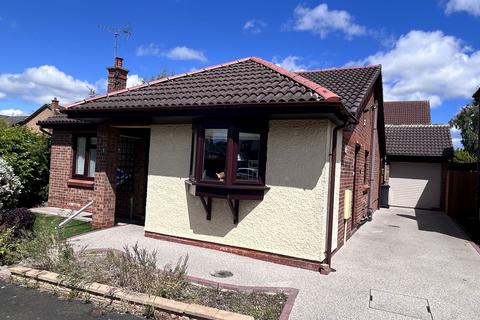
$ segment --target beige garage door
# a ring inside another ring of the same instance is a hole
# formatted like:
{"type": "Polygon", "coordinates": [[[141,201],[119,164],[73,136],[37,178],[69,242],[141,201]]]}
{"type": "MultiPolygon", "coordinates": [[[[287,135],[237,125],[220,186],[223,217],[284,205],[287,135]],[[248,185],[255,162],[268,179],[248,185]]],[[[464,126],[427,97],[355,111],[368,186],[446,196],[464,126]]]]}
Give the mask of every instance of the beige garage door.
{"type": "Polygon", "coordinates": [[[390,177],[389,181],[390,187],[390,205],[395,206],[430,209],[433,208],[440,208],[441,184],[441,165],[437,163],[394,162],[390,163],[390,177]]]}

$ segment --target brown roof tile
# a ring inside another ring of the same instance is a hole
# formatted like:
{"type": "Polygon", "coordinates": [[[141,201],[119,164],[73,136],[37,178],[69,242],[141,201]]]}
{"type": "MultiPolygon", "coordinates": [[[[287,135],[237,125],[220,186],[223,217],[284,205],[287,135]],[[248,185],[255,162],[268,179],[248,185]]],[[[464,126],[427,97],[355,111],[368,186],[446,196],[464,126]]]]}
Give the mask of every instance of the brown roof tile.
{"type": "Polygon", "coordinates": [[[429,101],[385,101],[384,104],[384,110],[385,124],[392,124],[396,125],[405,124],[431,124],[430,107],[429,101]]]}
{"type": "Polygon", "coordinates": [[[452,149],[452,141],[450,131],[450,127],[447,125],[385,125],[386,135],[386,147],[387,155],[392,156],[411,156],[434,157],[446,157],[450,156],[452,149]]]}
{"type": "Polygon", "coordinates": [[[270,103],[280,104],[285,103],[308,102],[339,102],[339,97],[322,86],[296,74],[287,71],[271,63],[258,58],[247,58],[229,63],[189,73],[153,81],[147,84],[101,96],[93,98],[66,106],[66,112],[93,110],[97,111],[108,110],[130,110],[192,108],[202,108],[210,106],[227,105],[250,105],[270,103]]]}
{"type": "Polygon", "coordinates": [[[341,100],[344,105],[351,113],[356,114],[372,88],[373,88],[375,82],[381,73],[381,65],[373,65],[375,66],[342,68],[332,69],[327,69],[315,71],[306,71],[297,73],[314,82],[319,84],[340,96],[341,100]]]}

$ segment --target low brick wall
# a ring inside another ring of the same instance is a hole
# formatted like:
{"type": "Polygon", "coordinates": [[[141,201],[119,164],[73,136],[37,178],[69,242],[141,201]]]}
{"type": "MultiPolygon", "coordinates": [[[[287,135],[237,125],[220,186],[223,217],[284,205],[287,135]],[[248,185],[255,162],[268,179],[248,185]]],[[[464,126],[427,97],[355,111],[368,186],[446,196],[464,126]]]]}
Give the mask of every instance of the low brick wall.
{"type": "Polygon", "coordinates": [[[88,294],[88,299],[101,304],[106,304],[122,308],[127,304],[145,307],[152,307],[158,310],[180,316],[185,316],[191,319],[228,320],[254,320],[253,317],[240,314],[194,304],[190,304],[141,293],[132,292],[119,288],[97,283],[93,283],[79,287],[73,287],[66,284],[57,273],[24,267],[9,267],[11,274],[11,280],[17,283],[38,287],[54,293],[61,293],[69,295],[73,293],[78,296],[85,298],[88,294]]]}

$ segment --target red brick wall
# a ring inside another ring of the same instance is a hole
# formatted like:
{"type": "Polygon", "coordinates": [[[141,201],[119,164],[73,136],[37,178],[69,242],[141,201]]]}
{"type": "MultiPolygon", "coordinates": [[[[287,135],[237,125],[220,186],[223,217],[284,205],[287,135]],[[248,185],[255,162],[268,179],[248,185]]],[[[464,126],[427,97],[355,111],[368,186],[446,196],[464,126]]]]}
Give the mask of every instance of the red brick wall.
{"type": "Polygon", "coordinates": [[[57,130],[53,130],[51,153],[49,185],[49,191],[48,206],[55,207],[73,209],[78,209],[94,198],[94,190],[85,188],[68,186],[68,181],[72,176],[73,154],[73,150],[72,146],[73,142],[73,137],[71,132],[57,130]]]}
{"type": "Polygon", "coordinates": [[[97,156],[94,188],[88,188],[68,185],[68,181],[72,179],[73,159],[73,133],[54,129],[52,139],[49,191],[48,205],[52,207],[78,209],[90,201],[94,199],[94,205],[86,210],[93,213],[93,219],[92,223],[95,228],[102,228],[114,226],[115,210],[115,190],[116,147],[118,139],[118,134],[117,130],[106,126],[99,126],[97,130],[97,156]]]}
{"type": "Polygon", "coordinates": [[[342,165],[342,169],[340,181],[340,200],[339,207],[338,248],[344,244],[344,234],[346,229],[346,239],[349,239],[361,220],[367,209],[368,205],[368,192],[372,192],[372,207],[374,210],[378,209],[379,201],[379,190],[381,171],[381,163],[378,134],[375,143],[372,149],[371,142],[371,134],[374,117],[371,107],[374,103],[373,93],[357,125],[352,128],[348,128],[344,129],[343,140],[342,165]],[[348,220],[344,220],[344,194],[346,189],[352,190],[353,186],[355,149],[357,144],[361,146],[357,154],[356,169],[356,175],[355,190],[353,190],[354,206],[352,217],[348,220]],[[373,154],[375,156],[374,163],[374,179],[370,186],[370,165],[373,154]],[[364,183],[365,157],[367,151],[369,155],[367,159],[366,170],[366,179],[364,183]],[[369,185],[369,189],[364,188],[365,185],[369,185]]]}

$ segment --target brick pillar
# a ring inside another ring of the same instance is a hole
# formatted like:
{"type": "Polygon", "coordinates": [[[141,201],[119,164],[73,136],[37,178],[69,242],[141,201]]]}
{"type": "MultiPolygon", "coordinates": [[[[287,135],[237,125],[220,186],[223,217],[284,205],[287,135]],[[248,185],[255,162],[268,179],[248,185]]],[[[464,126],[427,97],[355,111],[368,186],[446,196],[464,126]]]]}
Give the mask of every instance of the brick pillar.
{"type": "Polygon", "coordinates": [[[117,153],[118,138],[119,140],[118,130],[107,125],[100,125],[97,130],[97,156],[96,161],[94,206],[92,222],[94,228],[106,228],[114,226],[115,220],[115,181],[117,153]]]}

